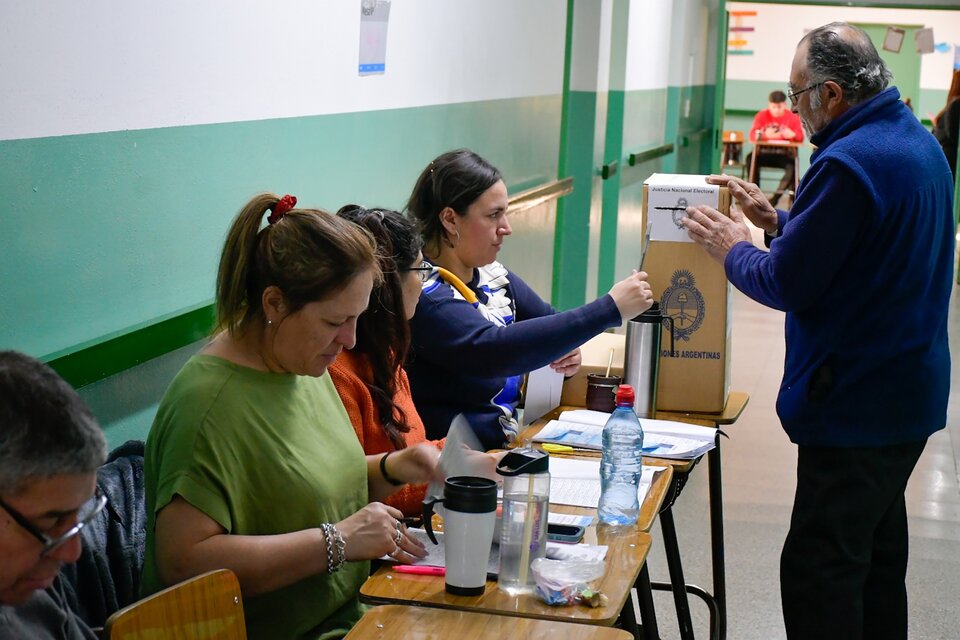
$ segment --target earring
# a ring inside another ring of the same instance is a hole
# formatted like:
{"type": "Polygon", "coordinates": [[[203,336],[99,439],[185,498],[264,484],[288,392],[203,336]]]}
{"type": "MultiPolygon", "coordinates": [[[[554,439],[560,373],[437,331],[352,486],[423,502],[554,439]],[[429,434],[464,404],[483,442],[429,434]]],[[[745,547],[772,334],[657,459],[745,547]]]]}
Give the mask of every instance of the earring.
{"type": "Polygon", "coordinates": [[[271,326],[272,324],[272,320],[268,319],[267,318],[266,324],[267,326],[271,326]]]}

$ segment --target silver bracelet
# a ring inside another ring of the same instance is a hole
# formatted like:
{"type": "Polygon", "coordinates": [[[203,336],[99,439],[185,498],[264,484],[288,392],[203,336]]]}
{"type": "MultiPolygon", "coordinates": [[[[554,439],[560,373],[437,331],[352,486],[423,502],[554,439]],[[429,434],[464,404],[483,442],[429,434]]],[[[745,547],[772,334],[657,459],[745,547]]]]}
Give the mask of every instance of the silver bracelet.
{"type": "Polygon", "coordinates": [[[345,554],[345,543],[342,536],[333,524],[329,523],[324,523],[320,525],[326,541],[326,550],[328,566],[328,573],[333,574],[340,570],[346,561],[345,554]]]}

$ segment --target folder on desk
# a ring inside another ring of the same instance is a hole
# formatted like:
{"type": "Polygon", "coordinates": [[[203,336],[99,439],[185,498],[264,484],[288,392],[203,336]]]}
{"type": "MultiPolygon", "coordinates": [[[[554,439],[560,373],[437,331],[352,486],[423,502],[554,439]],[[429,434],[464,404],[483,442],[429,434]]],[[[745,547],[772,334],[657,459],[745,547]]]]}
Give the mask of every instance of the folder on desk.
{"type": "MultiPolygon", "coordinates": [[[[643,455],[671,459],[687,460],[697,458],[714,448],[716,429],[672,421],[641,419],[640,423],[644,431],[643,455]]],[[[563,411],[558,420],[550,420],[532,440],[536,442],[554,443],[589,450],[602,450],[602,429],[610,414],[586,410],[563,411]]]]}

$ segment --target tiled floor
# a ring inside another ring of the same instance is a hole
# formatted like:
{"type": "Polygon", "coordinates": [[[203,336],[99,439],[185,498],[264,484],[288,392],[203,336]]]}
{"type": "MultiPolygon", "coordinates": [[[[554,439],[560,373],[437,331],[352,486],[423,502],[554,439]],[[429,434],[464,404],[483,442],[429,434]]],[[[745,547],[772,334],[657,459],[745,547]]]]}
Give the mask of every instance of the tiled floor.
{"type": "MultiPolygon", "coordinates": [[[[730,438],[723,441],[722,460],[728,615],[728,637],[732,640],[771,640],[784,638],[778,580],[780,549],[787,530],[795,485],[796,450],[781,429],[774,408],[784,358],[783,314],[761,306],[735,291],[733,318],[732,388],[748,392],[752,398],[741,419],[727,430],[730,438]]],[[[907,495],[911,545],[908,584],[910,603],[910,639],[960,639],[960,486],[958,482],[958,460],[960,456],[960,304],[956,287],[951,304],[952,390],[947,429],[938,432],[930,439],[908,486],[907,495]]],[[[674,509],[687,582],[711,589],[706,464],[695,470],[674,509]]],[[[656,592],[655,599],[662,639],[679,637],[672,599],[668,592],[656,592]]],[[[662,546],[655,542],[649,558],[652,579],[666,581],[668,577],[662,546]]],[[[707,638],[707,609],[697,598],[691,598],[696,638],[707,638]]]]}

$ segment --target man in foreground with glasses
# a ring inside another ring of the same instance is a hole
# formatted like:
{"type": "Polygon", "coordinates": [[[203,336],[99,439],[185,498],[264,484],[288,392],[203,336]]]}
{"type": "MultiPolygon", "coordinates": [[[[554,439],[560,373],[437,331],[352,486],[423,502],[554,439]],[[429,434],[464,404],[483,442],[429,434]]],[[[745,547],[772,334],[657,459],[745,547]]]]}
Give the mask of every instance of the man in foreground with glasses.
{"type": "MultiPolygon", "coordinates": [[[[754,142],[761,141],[765,142],[774,141],[801,143],[804,138],[801,122],[798,116],[787,108],[787,96],[783,91],[775,90],[768,95],[768,107],[756,114],[750,133],[750,140],[754,142]]],[[[779,148],[766,147],[757,155],[756,162],[757,167],[770,167],[783,169],[784,174],[774,193],[769,200],[771,205],[776,205],[782,195],[793,186],[797,157],[795,147],[779,148]]],[[[755,151],[747,156],[747,167],[751,166],[751,156],[755,151]]],[[[755,179],[759,180],[759,168],[755,179]]],[[[796,94],[790,95],[792,101],[796,94]]]]}
{"type": "Polygon", "coordinates": [[[106,459],[106,441],[94,417],[75,391],[48,366],[20,353],[0,351],[0,638],[33,638],[82,639],[97,637],[68,607],[60,574],[61,565],[75,562],[81,553],[81,531],[104,507],[107,499],[96,491],[96,471],[106,459]]]}
{"type": "Polygon", "coordinates": [[[756,186],[728,176],[711,176],[709,182],[728,186],[743,214],[734,209],[729,218],[708,207],[690,207],[682,222],[693,239],[722,264],[731,283],[759,303],[786,312],[786,358],[776,409],[786,433],[798,447],[797,482],[791,521],[780,564],[782,606],[788,638],[907,638],[907,597],[905,583],[909,542],[904,490],[929,436],[944,428],[951,382],[947,324],[954,251],[952,208],[953,179],[941,149],[903,102],[867,33],[847,23],[833,23],[813,30],[800,41],[793,62],[790,81],[796,111],[816,148],[790,213],[773,209],[756,186]],[[753,246],[744,215],[765,232],[768,252],[753,246]]]}

